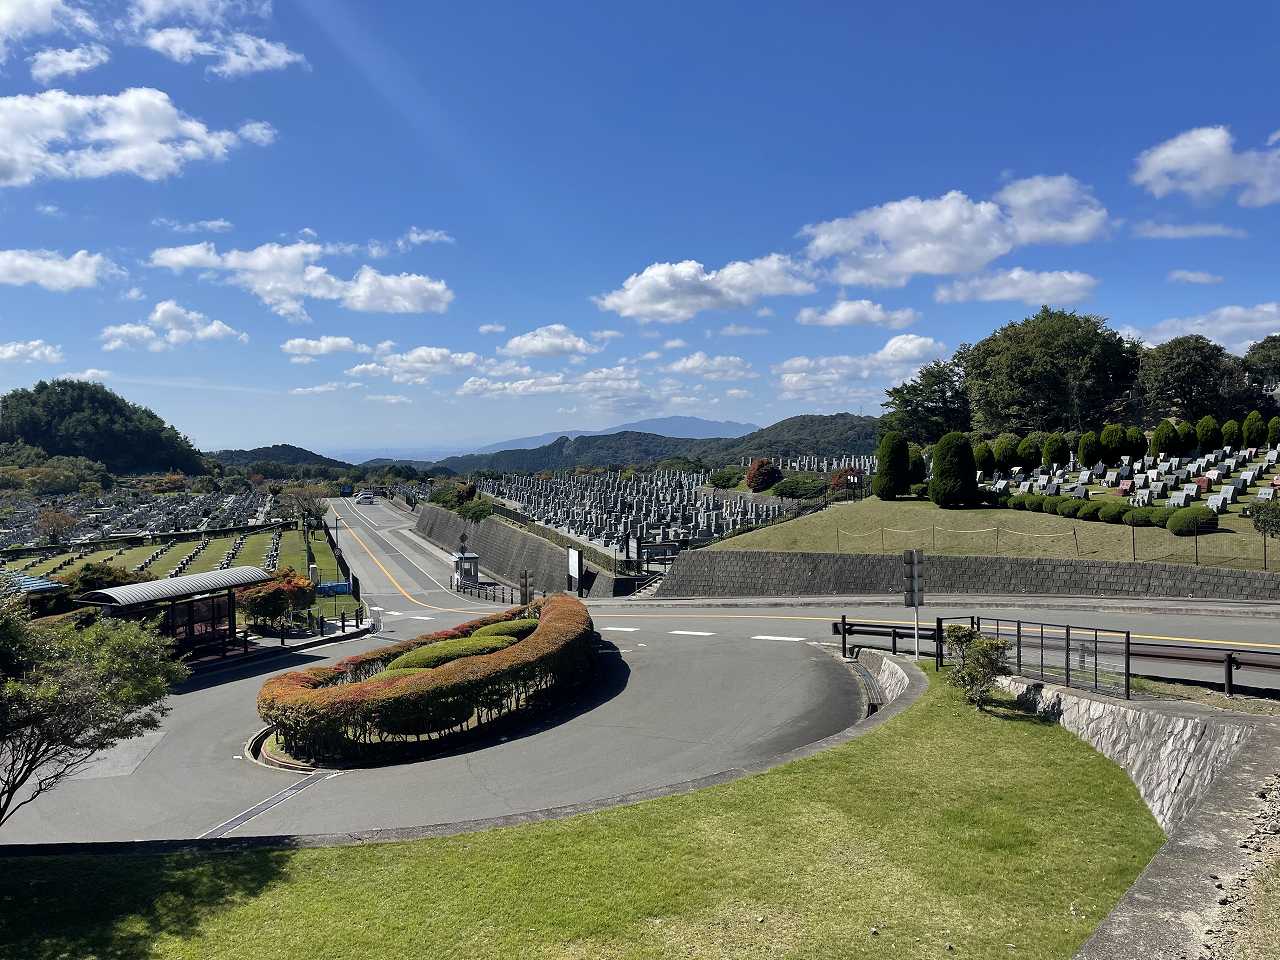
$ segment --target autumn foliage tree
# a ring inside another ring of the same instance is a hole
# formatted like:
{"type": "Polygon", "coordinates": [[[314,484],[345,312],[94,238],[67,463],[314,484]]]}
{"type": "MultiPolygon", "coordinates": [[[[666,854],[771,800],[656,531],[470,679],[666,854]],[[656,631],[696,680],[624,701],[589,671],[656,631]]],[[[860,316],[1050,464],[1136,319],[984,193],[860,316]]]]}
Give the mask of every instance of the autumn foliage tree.
{"type": "Polygon", "coordinates": [[[783,475],[780,469],[768,459],[757,459],[751,463],[745,477],[745,482],[749,490],[753,492],[759,492],[769,489],[781,480],[783,475]]]}

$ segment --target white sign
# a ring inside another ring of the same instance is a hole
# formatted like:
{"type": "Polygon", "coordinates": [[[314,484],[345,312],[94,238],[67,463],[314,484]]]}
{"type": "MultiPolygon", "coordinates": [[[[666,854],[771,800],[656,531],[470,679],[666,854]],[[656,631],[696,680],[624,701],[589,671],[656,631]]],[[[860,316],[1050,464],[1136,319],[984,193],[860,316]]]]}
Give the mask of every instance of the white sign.
{"type": "Polygon", "coordinates": [[[576,580],[581,577],[582,569],[582,559],[580,551],[571,547],[567,548],[568,566],[568,575],[576,580]]]}

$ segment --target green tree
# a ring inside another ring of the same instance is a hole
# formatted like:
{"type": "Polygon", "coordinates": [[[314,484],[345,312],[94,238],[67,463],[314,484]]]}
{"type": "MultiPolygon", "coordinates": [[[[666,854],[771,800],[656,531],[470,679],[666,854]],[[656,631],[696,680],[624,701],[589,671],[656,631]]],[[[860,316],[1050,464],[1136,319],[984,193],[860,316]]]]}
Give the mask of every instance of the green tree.
{"type": "Polygon", "coordinates": [[[1195,452],[1198,442],[1195,425],[1189,420],[1184,420],[1178,424],[1178,446],[1177,455],[1182,456],[1189,456],[1195,452]]]}
{"type": "Polygon", "coordinates": [[[1272,417],[1268,422],[1267,429],[1267,445],[1273,448],[1280,444],[1280,415],[1272,417]]]}
{"type": "Polygon", "coordinates": [[[1056,432],[1049,435],[1044,444],[1042,452],[1042,464],[1047,467],[1057,466],[1064,467],[1070,462],[1070,448],[1064,435],[1056,432]]]}
{"type": "Polygon", "coordinates": [[[1080,437],[1077,453],[1077,460],[1082,468],[1090,468],[1102,458],[1102,447],[1098,435],[1092,431],[1087,431],[1080,437]]]}
{"type": "Polygon", "coordinates": [[[1195,432],[1198,449],[1201,453],[1207,453],[1222,447],[1222,432],[1215,418],[1211,415],[1205,415],[1196,423],[1195,432]]]}
{"type": "Polygon", "coordinates": [[[892,500],[908,491],[910,484],[910,467],[908,442],[904,435],[896,431],[890,431],[882,437],[877,450],[877,471],[872,482],[872,493],[882,500],[892,500]]]}
{"type": "Polygon", "coordinates": [[[171,686],[186,676],[188,670],[172,660],[170,644],[148,623],[102,619],[79,630],[69,625],[51,627],[34,624],[26,615],[19,600],[0,603],[0,825],[21,808],[83,769],[93,757],[120,742],[156,729],[167,710],[163,703],[171,686]]]}
{"type": "Polygon", "coordinates": [[[1186,420],[1199,413],[1210,410],[1221,417],[1241,414],[1261,404],[1262,396],[1258,386],[1250,380],[1244,361],[1229,354],[1223,347],[1198,334],[1175,338],[1144,352],[1138,378],[1138,387],[1146,415],[1149,419],[1176,417],[1186,420]]]}
{"type": "Polygon", "coordinates": [[[1125,411],[1139,360],[1140,345],[1111,329],[1104,318],[1044,307],[1032,316],[1000,328],[964,352],[962,362],[975,428],[986,431],[1082,429],[1085,424],[1125,411]]]}
{"type": "Polygon", "coordinates": [[[990,445],[984,441],[979,441],[972,446],[975,461],[976,469],[981,471],[985,477],[990,477],[995,470],[995,459],[990,445]]]}
{"type": "Polygon", "coordinates": [[[1224,446],[1231,447],[1233,450],[1239,448],[1242,437],[1242,431],[1240,422],[1234,419],[1228,419],[1222,426],[1222,441],[1224,446]]]}
{"type": "Polygon", "coordinates": [[[996,468],[1007,475],[1018,462],[1018,448],[1020,444],[1020,438],[1014,433],[1004,433],[997,437],[991,446],[995,460],[996,468]]]}
{"type": "Polygon", "coordinates": [[[1280,383],[1280,333],[1273,333],[1254,343],[1248,349],[1244,358],[1245,365],[1256,382],[1267,388],[1280,383]]]}
{"type": "Polygon", "coordinates": [[[1254,528],[1265,537],[1275,537],[1280,536],[1280,501],[1255,501],[1251,508],[1251,517],[1254,528]]]}
{"type": "Polygon", "coordinates": [[[730,489],[736,487],[743,478],[745,472],[738,467],[727,466],[717,470],[710,475],[710,484],[717,489],[730,489]]]}
{"type": "Polygon", "coordinates": [[[963,369],[957,358],[934,361],[922,367],[915,378],[886,390],[886,399],[881,405],[888,411],[883,418],[887,429],[903,433],[910,441],[922,444],[931,444],[946,433],[957,430],[966,431],[970,429],[971,416],[963,369]]]}
{"type": "Polygon", "coordinates": [[[976,467],[970,440],[963,432],[954,432],[944,435],[932,449],[933,470],[928,489],[929,499],[941,507],[956,507],[968,505],[976,501],[977,497],[976,467]]]}
{"type": "Polygon", "coordinates": [[[1248,414],[1243,422],[1242,431],[1244,446],[1248,448],[1262,448],[1267,442],[1267,426],[1260,411],[1255,409],[1248,414]]]}
{"type": "Polygon", "coordinates": [[[1042,445],[1038,436],[1033,434],[1022,439],[1017,448],[1017,461],[1025,470],[1029,471],[1040,465],[1042,457],[1042,445]]]}
{"type": "Polygon", "coordinates": [[[1146,436],[1142,429],[1136,426],[1131,426],[1125,432],[1126,440],[1125,447],[1128,454],[1135,459],[1141,458],[1147,453],[1148,443],[1146,436]]]}
{"type": "Polygon", "coordinates": [[[1125,428],[1118,424],[1108,423],[1103,428],[1098,438],[1102,453],[1102,459],[1109,465],[1119,464],[1120,460],[1127,452],[1125,428]]]}
{"type": "Polygon", "coordinates": [[[1153,456],[1162,457],[1174,456],[1178,454],[1180,443],[1177,429],[1168,419],[1160,421],[1153,432],[1150,451],[1153,456]]]}
{"type": "Polygon", "coordinates": [[[925,481],[928,468],[923,449],[919,444],[909,443],[909,475],[911,484],[921,483],[925,481]]]}
{"type": "Polygon", "coordinates": [[[988,702],[995,687],[996,677],[1008,673],[1006,647],[1002,639],[985,635],[969,627],[953,624],[946,627],[945,636],[948,650],[955,663],[947,678],[948,682],[962,691],[967,701],[981,708],[988,702]]]}

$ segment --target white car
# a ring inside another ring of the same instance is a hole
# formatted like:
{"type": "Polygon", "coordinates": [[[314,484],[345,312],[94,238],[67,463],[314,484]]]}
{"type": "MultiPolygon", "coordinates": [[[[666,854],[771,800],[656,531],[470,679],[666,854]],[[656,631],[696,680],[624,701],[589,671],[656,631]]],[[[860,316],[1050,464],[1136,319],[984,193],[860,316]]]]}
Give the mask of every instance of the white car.
{"type": "Polygon", "coordinates": [[[355,504],[372,504],[375,502],[375,498],[373,494],[366,492],[361,492],[355,499],[355,504]]]}

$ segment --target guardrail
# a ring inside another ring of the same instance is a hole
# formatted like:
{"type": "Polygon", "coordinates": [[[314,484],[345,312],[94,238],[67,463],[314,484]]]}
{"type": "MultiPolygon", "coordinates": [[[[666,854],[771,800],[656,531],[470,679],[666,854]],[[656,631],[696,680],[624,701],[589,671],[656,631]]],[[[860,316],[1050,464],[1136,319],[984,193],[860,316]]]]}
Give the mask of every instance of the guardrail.
{"type": "MultiPolygon", "coordinates": [[[[938,618],[919,627],[920,651],[931,656],[940,670],[949,658],[944,634],[948,625],[958,624],[1005,641],[1012,672],[1020,676],[1132,699],[1135,678],[1144,676],[1141,664],[1181,664],[1211,666],[1220,670],[1220,688],[1225,695],[1234,696],[1239,670],[1274,672],[1280,687],[1280,653],[1239,647],[1133,641],[1132,631],[977,616],[938,618]]],[[[878,647],[896,654],[904,643],[914,648],[914,627],[851,621],[846,617],[832,623],[832,633],[841,637],[842,655],[849,657],[850,638],[875,640],[881,643],[853,643],[855,657],[858,647],[878,647]]]]}
{"type": "MultiPolygon", "coordinates": [[[[527,600],[522,599],[520,590],[503,584],[493,583],[479,583],[455,579],[451,584],[453,591],[498,604],[506,604],[512,606],[531,602],[539,596],[538,591],[530,590],[527,600]]],[[[544,599],[548,595],[542,591],[541,595],[544,599]]]]}

